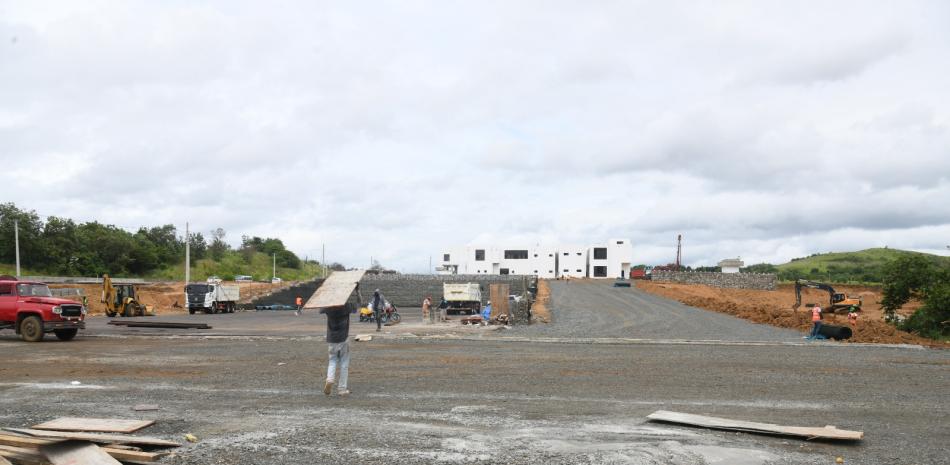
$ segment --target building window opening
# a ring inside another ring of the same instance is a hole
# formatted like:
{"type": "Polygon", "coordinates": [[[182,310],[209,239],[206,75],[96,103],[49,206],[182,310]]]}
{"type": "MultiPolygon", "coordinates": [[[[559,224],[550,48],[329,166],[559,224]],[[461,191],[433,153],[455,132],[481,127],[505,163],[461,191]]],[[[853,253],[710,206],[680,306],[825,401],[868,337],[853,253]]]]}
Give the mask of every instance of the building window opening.
{"type": "Polygon", "coordinates": [[[607,248],[605,247],[596,247],[598,248],[594,248],[594,259],[599,260],[603,260],[607,259],[607,248]]]}
{"type": "Polygon", "coordinates": [[[475,250],[475,260],[478,261],[484,261],[485,259],[485,250],[483,249],[479,249],[475,250]]]}
{"type": "Polygon", "coordinates": [[[505,250],[504,255],[504,259],[528,259],[528,250],[505,250]]]}
{"type": "Polygon", "coordinates": [[[605,266],[595,266],[594,269],[594,277],[607,277],[607,267],[605,266]]]}
{"type": "Polygon", "coordinates": [[[450,260],[450,254],[444,254],[443,257],[443,261],[445,262],[449,262],[450,260]]]}

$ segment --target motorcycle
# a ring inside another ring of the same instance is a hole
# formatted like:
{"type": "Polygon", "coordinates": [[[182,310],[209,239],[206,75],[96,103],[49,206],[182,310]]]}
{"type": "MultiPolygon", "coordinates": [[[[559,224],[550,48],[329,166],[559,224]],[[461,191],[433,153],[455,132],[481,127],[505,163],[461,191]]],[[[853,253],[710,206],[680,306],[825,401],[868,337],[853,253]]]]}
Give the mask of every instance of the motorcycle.
{"type": "MultiPolygon", "coordinates": [[[[381,316],[381,323],[384,324],[392,322],[393,324],[401,322],[401,316],[398,312],[398,310],[395,306],[388,302],[387,301],[382,315],[381,316]]],[[[376,320],[374,311],[368,307],[362,307],[359,312],[359,322],[375,322],[376,320]]]]}

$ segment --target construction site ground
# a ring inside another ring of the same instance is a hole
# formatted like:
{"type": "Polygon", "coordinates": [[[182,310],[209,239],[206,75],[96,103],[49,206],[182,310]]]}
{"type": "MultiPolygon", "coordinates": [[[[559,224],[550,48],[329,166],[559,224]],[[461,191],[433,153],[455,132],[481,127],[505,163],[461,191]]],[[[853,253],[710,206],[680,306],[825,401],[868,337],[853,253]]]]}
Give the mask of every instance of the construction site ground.
{"type": "MultiPolygon", "coordinates": [[[[281,312],[162,316],[153,318],[207,322],[214,328],[203,335],[180,329],[148,334],[104,326],[105,318],[93,318],[85,333],[72,342],[23,343],[9,331],[0,332],[0,426],[25,427],[60,416],[158,419],[145,433],[180,441],[187,432],[199,438],[161,462],[172,464],[343,463],[400,464],[435,463],[614,464],[831,464],[840,456],[849,464],[945,464],[950,408],[945,395],[950,385],[950,354],[945,350],[909,345],[874,345],[803,341],[799,333],[686,306],[633,288],[611,288],[609,283],[553,282],[550,286],[551,324],[489,331],[419,334],[388,329],[370,342],[351,342],[350,397],[326,397],[322,392],[327,356],[322,316],[281,312]],[[661,409],[788,425],[825,426],[865,431],[865,440],[853,443],[823,442],[648,423],[644,416],[661,409]],[[159,404],[158,412],[133,412],[132,405],[159,404]]],[[[377,334],[353,319],[351,334],[377,334]]],[[[406,320],[419,317],[414,310],[402,309],[406,320]]]]}

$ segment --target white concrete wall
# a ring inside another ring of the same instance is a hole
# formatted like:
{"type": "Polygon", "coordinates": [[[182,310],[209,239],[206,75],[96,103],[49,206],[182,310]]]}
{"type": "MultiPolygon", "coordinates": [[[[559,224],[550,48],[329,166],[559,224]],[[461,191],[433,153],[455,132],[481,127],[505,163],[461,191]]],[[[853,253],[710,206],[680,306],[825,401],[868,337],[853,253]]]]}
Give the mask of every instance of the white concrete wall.
{"type": "Polygon", "coordinates": [[[740,272],[739,267],[727,266],[723,266],[725,267],[721,267],[722,273],[738,273],[740,272]]]}
{"type": "Polygon", "coordinates": [[[564,246],[534,246],[530,247],[518,246],[471,246],[448,248],[441,252],[435,265],[440,266],[456,267],[459,274],[500,274],[502,269],[507,269],[509,274],[524,274],[537,275],[542,278],[551,279],[562,277],[580,278],[593,277],[593,266],[607,266],[607,278],[628,277],[632,259],[632,247],[627,239],[611,239],[605,243],[589,247],[568,245],[564,246]],[[505,250],[526,250],[528,254],[527,259],[517,259],[505,258],[505,250]],[[607,260],[593,260],[594,247],[607,247],[607,260]],[[485,250],[485,259],[481,261],[475,260],[477,250],[485,250]],[[443,260],[445,253],[449,254],[449,261],[443,260]]]}

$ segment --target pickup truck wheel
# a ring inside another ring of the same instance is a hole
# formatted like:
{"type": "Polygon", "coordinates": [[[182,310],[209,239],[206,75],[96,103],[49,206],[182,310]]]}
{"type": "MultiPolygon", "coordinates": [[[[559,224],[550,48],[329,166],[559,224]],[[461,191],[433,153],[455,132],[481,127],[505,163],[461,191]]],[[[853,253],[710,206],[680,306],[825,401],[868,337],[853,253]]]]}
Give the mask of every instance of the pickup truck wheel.
{"type": "Polygon", "coordinates": [[[22,339],[28,342],[41,342],[44,336],[43,323],[39,316],[31,315],[22,320],[19,328],[22,339]]]}
{"type": "Polygon", "coordinates": [[[194,315],[196,312],[194,308],[190,308],[188,309],[189,313],[189,314],[194,315]]]}
{"type": "Polygon", "coordinates": [[[68,341],[73,339],[78,333],[78,329],[63,329],[59,330],[53,330],[57,338],[63,341],[68,341]]]}

